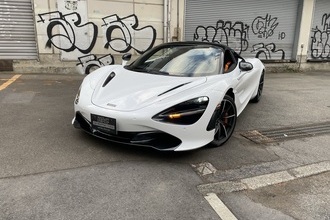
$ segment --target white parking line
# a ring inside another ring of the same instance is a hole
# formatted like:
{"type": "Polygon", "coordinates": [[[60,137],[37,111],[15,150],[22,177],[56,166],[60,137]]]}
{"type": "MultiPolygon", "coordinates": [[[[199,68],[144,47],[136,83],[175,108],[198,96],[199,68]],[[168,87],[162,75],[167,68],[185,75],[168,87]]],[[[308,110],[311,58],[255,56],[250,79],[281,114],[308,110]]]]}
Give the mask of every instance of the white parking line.
{"type": "Polygon", "coordinates": [[[1,85],[0,86],[0,91],[4,90],[6,88],[15,81],[21,76],[19,73],[18,75],[14,75],[13,77],[9,79],[4,83],[1,85]]]}
{"type": "Polygon", "coordinates": [[[215,193],[209,193],[204,197],[208,202],[214,210],[222,220],[237,220],[237,219],[234,215],[227,207],[219,198],[215,193]]]}

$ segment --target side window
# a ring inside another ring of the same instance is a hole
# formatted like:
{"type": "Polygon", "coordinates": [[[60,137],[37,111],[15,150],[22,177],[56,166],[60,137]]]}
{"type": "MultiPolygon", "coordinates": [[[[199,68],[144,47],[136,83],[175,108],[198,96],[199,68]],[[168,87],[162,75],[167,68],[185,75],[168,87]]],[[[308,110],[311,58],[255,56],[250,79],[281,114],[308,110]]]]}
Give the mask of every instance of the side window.
{"type": "Polygon", "coordinates": [[[236,68],[237,62],[237,58],[236,60],[233,54],[230,50],[226,50],[224,56],[224,73],[227,73],[231,71],[236,68]]]}

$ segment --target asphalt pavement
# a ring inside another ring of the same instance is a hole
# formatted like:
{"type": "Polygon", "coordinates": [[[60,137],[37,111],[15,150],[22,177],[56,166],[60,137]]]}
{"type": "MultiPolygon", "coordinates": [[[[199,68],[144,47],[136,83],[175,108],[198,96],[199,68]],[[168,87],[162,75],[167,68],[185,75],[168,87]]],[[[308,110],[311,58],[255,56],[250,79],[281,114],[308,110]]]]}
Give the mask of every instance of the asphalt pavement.
{"type": "Polygon", "coordinates": [[[71,123],[73,116],[73,100],[84,76],[79,75],[41,74],[29,74],[17,75],[13,73],[0,74],[0,113],[1,117],[0,138],[0,219],[251,219],[330,219],[330,149],[330,133],[327,128],[330,123],[330,72],[313,72],[309,73],[272,73],[266,75],[263,97],[258,104],[249,104],[238,119],[234,135],[224,146],[217,148],[203,148],[188,152],[160,152],[151,149],[134,147],[112,143],[92,137],[84,132],[74,129],[71,123]],[[295,138],[288,132],[280,133],[280,139],[259,143],[255,140],[247,138],[243,135],[250,132],[260,134],[265,131],[282,132],[283,128],[297,130],[313,125],[308,134],[302,133],[295,138]]]}

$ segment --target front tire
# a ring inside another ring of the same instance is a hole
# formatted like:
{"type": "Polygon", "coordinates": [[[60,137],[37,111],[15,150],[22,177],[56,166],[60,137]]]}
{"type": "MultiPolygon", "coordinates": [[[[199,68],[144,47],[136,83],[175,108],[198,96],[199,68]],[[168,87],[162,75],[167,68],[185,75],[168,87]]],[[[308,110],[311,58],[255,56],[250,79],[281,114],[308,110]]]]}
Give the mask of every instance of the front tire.
{"type": "Polygon", "coordinates": [[[233,133],[236,124],[237,116],[237,112],[235,103],[233,99],[233,98],[228,95],[225,95],[225,96],[221,103],[217,106],[216,110],[215,131],[214,139],[210,144],[211,147],[218,147],[222,145],[229,140],[229,139],[233,133]]]}

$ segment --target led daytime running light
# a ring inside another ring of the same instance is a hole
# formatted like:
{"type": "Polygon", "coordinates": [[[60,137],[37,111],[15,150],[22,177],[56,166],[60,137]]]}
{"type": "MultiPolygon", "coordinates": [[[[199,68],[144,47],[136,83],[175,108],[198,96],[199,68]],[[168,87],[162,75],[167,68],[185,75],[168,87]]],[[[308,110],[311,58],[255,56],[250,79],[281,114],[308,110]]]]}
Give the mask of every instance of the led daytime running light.
{"type": "Polygon", "coordinates": [[[208,104],[209,99],[205,96],[201,97],[200,97],[185,101],[163,111],[153,117],[153,120],[168,123],[187,125],[193,124],[199,120],[203,114],[208,104]]]}

